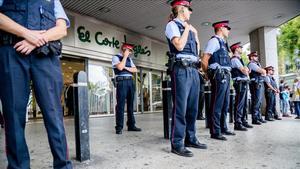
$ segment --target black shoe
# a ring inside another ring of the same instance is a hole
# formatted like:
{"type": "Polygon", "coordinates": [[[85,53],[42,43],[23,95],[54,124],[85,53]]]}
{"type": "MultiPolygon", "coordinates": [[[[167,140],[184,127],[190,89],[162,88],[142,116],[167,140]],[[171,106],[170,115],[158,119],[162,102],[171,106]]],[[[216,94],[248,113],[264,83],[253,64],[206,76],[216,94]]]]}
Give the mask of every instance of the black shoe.
{"type": "Polygon", "coordinates": [[[171,152],[178,155],[186,157],[192,157],[193,155],[193,153],[185,147],[175,148],[172,147],[171,152]]]}
{"type": "Polygon", "coordinates": [[[116,130],[116,134],[122,134],[122,130],[116,130]]]}
{"type": "Polygon", "coordinates": [[[276,120],[282,120],[282,118],[278,117],[273,118],[276,120]]]}
{"type": "Polygon", "coordinates": [[[214,139],[226,141],[228,139],[222,135],[211,135],[211,138],[214,139]]]}
{"type": "Polygon", "coordinates": [[[1,128],[4,128],[4,125],[1,125],[1,128]]]}
{"type": "Polygon", "coordinates": [[[262,119],[260,119],[259,122],[263,123],[267,123],[268,122],[262,119]]]}
{"type": "Polygon", "coordinates": [[[205,144],[200,143],[198,140],[197,141],[193,143],[188,141],[185,142],[185,146],[187,147],[191,147],[201,149],[207,149],[207,145],[205,144]]]}
{"type": "Polygon", "coordinates": [[[273,121],[275,120],[271,118],[267,118],[264,120],[269,121],[273,121]]]}
{"type": "Polygon", "coordinates": [[[252,121],[252,124],[257,125],[261,125],[261,122],[257,121],[252,121]]]}
{"type": "Polygon", "coordinates": [[[235,125],[234,128],[234,130],[245,131],[247,131],[247,128],[242,125],[235,125]]]}
{"type": "Polygon", "coordinates": [[[223,135],[227,135],[232,136],[237,135],[233,132],[229,131],[222,132],[223,135]]]}
{"type": "Polygon", "coordinates": [[[201,116],[200,117],[199,116],[197,120],[205,120],[205,117],[201,116]]]}
{"type": "Polygon", "coordinates": [[[253,126],[248,124],[249,123],[244,123],[243,126],[247,128],[253,128],[253,126]]]}
{"type": "Polygon", "coordinates": [[[128,131],[133,131],[138,132],[142,131],[142,129],[135,126],[131,127],[128,127],[128,131]]]}
{"type": "Polygon", "coordinates": [[[300,116],[298,116],[294,119],[300,119],[300,116]]]}

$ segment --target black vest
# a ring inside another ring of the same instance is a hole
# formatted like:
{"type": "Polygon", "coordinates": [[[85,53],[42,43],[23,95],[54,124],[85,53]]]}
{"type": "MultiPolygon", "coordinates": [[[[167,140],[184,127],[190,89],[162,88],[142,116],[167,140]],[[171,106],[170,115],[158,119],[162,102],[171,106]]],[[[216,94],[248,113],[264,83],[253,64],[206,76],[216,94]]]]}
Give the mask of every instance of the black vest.
{"type": "MultiPolygon", "coordinates": [[[[233,79],[238,77],[243,78],[247,78],[247,76],[238,68],[232,68],[231,73],[233,79]]],[[[244,63],[242,59],[236,56],[233,56],[231,59],[231,60],[235,58],[236,58],[240,61],[243,66],[245,66],[244,63]]]]}
{"type": "MultiPolygon", "coordinates": [[[[249,75],[250,77],[250,79],[261,80],[262,76],[260,75],[262,74],[253,70],[251,70],[249,75]]],[[[250,61],[252,62],[249,62],[248,66],[248,68],[250,63],[254,63],[258,65],[260,68],[261,66],[259,62],[250,61]]]]}
{"type": "MultiPolygon", "coordinates": [[[[0,8],[0,12],[7,16],[19,24],[31,30],[47,30],[56,26],[56,19],[54,13],[54,0],[3,0],[3,4],[0,8]]],[[[11,34],[7,33],[3,31],[0,31],[0,36],[14,36],[11,34]]]]}
{"type": "MultiPolygon", "coordinates": [[[[115,75],[132,75],[133,73],[128,71],[124,69],[120,71],[120,70],[116,68],[112,69],[114,70],[115,75]]],[[[129,57],[128,57],[126,61],[125,67],[131,67],[131,61],[129,57]]],[[[119,58],[120,63],[122,61],[123,57],[119,55],[115,55],[119,58]]]]}
{"type": "MultiPolygon", "coordinates": [[[[198,53],[197,44],[194,33],[191,31],[189,31],[188,39],[187,40],[186,45],[185,45],[183,50],[182,51],[178,51],[171,41],[171,40],[167,38],[169,46],[170,52],[176,54],[176,55],[179,54],[193,55],[197,57],[198,57],[198,53]]],[[[177,21],[173,20],[177,25],[179,29],[181,35],[182,35],[185,29],[183,25],[177,21]]]]}
{"type": "Polygon", "coordinates": [[[231,63],[229,55],[229,49],[227,43],[224,43],[219,37],[215,36],[214,36],[210,39],[215,38],[218,40],[220,47],[220,49],[213,53],[213,54],[209,60],[209,65],[214,64],[212,63],[217,63],[221,66],[227,67],[231,67],[231,63]]]}
{"type": "MultiPolygon", "coordinates": [[[[274,77],[268,75],[268,78],[269,76],[271,86],[276,89],[278,88],[275,80],[274,77]]],[[[266,90],[268,88],[266,82],[265,85],[266,90]]]]}

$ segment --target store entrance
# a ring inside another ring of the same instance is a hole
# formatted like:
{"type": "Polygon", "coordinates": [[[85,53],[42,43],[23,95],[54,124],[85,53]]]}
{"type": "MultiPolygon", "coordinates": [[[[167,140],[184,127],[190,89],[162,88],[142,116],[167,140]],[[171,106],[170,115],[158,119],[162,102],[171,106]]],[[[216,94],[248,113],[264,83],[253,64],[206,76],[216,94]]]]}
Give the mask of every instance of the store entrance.
{"type": "MultiPolygon", "coordinates": [[[[71,85],[73,82],[73,74],[79,71],[85,71],[86,62],[85,59],[75,58],[64,56],[61,59],[61,64],[63,79],[63,91],[61,97],[61,101],[64,114],[64,116],[70,116],[74,115],[73,109],[72,108],[73,90],[71,85]]],[[[36,101],[34,94],[33,88],[31,86],[31,91],[27,108],[28,119],[31,119],[42,118],[42,114],[40,109],[36,101]]]]}

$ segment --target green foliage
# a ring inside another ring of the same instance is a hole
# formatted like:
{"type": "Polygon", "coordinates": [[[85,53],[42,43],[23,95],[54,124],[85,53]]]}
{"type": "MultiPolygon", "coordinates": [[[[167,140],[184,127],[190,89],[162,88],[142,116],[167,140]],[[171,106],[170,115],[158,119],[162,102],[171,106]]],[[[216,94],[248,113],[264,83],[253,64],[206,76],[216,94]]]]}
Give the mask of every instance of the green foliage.
{"type": "Polygon", "coordinates": [[[279,34],[277,38],[278,45],[278,49],[279,61],[285,61],[280,63],[284,65],[280,65],[282,73],[284,72],[283,68],[281,67],[284,67],[285,62],[287,62],[291,63],[292,71],[296,70],[295,63],[295,59],[300,57],[300,51],[299,53],[300,47],[300,16],[299,16],[280,26],[279,34]]]}

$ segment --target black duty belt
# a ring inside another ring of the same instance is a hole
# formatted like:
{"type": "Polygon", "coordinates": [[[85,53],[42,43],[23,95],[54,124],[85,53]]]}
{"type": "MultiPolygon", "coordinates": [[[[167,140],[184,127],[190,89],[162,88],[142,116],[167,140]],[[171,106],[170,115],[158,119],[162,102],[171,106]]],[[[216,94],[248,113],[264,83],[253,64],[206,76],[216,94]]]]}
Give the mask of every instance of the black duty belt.
{"type": "Polygon", "coordinates": [[[0,46],[13,45],[14,45],[19,42],[25,39],[12,35],[2,34],[0,32],[0,46]]]}
{"type": "Polygon", "coordinates": [[[176,59],[175,64],[175,65],[185,68],[191,67],[194,68],[199,68],[199,62],[194,62],[186,60],[176,59]]]}
{"type": "Polygon", "coordinates": [[[116,81],[130,80],[132,80],[132,76],[118,76],[117,78],[116,76],[116,81]]]}
{"type": "Polygon", "coordinates": [[[249,80],[234,80],[234,83],[241,83],[245,84],[249,83],[249,80]]]}

